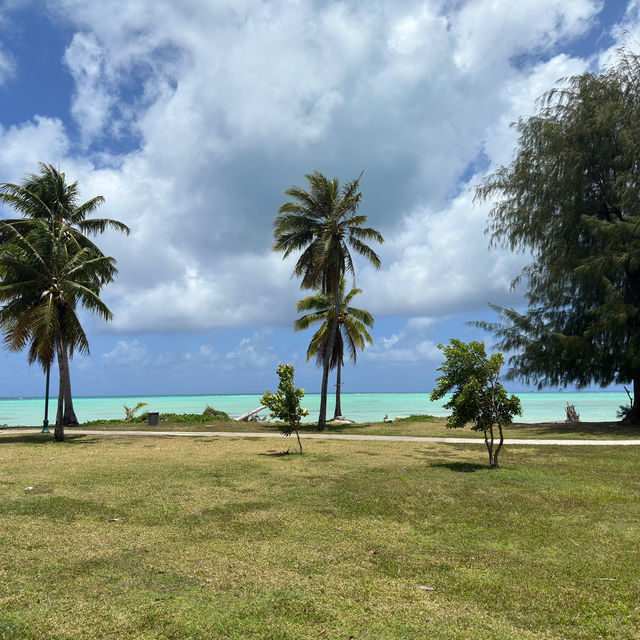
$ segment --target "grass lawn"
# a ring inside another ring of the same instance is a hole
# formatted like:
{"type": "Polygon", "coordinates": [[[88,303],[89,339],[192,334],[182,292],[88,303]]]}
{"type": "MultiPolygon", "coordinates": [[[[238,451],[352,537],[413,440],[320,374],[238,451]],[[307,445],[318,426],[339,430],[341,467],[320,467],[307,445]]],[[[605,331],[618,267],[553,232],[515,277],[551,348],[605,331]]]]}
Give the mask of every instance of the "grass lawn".
{"type": "Polygon", "coordinates": [[[373,639],[437,638],[476,639],[636,639],[640,634],[640,555],[639,451],[632,447],[506,447],[499,471],[489,471],[484,446],[305,440],[305,456],[282,454],[292,440],[82,436],[69,432],[68,441],[59,445],[40,435],[22,435],[0,432],[0,639],[158,638],[373,639]]]}

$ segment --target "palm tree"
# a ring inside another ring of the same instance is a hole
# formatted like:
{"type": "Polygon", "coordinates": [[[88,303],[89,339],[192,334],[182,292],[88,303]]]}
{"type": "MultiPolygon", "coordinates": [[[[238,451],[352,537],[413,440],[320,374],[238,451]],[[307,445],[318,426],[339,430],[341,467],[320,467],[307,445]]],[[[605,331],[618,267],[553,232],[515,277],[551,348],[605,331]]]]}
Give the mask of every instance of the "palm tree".
{"type": "MultiPolygon", "coordinates": [[[[101,233],[109,228],[128,233],[129,229],[124,223],[110,219],[86,219],[105,199],[100,195],[83,203],[79,203],[79,190],[77,181],[67,185],[65,175],[50,164],[40,163],[40,174],[28,174],[21,184],[4,183],[0,185],[0,202],[7,204],[24,217],[16,219],[5,219],[0,231],[0,247],[13,240],[15,231],[25,239],[33,229],[38,229],[38,234],[42,233],[42,224],[46,225],[52,238],[69,255],[89,251],[95,258],[104,257],[103,252],[85,235],[101,233]]],[[[68,331],[60,330],[56,347],[59,371],[58,411],[55,423],[78,424],[74,410],[70,382],[68,358],[73,355],[75,330],[71,325],[68,331]]],[[[84,253],[84,260],[90,254],[84,253]]]]}
{"type": "Polygon", "coordinates": [[[351,361],[356,362],[358,349],[363,350],[366,342],[372,345],[372,339],[367,329],[373,327],[374,317],[367,311],[350,306],[352,299],[363,291],[355,287],[345,296],[346,282],[344,276],[339,282],[340,312],[338,319],[338,330],[332,353],[327,352],[329,334],[332,327],[335,307],[333,296],[328,296],[321,293],[304,298],[297,303],[296,310],[300,313],[307,311],[312,312],[297,319],[294,323],[294,330],[298,331],[303,330],[318,322],[322,323],[311,339],[307,352],[307,360],[315,356],[319,365],[323,364],[327,357],[329,361],[329,370],[336,369],[336,401],[334,419],[341,417],[341,368],[344,364],[344,347],[346,343],[351,361]]]}
{"type": "MultiPolygon", "coordinates": [[[[79,205],[79,189],[77,181],[67,185],[65,174],[59,171],[51,164],[39,163],[40,174],[28,174],[20,185],[9,183],[0,183],[0,202],[10,206],[24,217],[16,219],[5,219],[4,222],[21,231],[26,231],[33,220],[41,220],[48,224],[52,233],[58,238],[62,231],[61,225],[65,222],[64,236],[78,248],[90,248],[98,255],[102,255],[101,250],[85,235],[102,233],[108,228],[123,232],[128,235],[130,231],[129,227],[123,223],[113,219],[97,218],[87,219],[104,201],[103,196],[97,196],[79,205]]],[[[3,241],[3,235],[0,231],[0,245],[3,241]]]]}
{"type": "Polygon", "coordinates": [[[308,191],[295,185],[283,193],[293,199],[282,204],[274,221],[274,250],[283,252],[283,260],[293,252],[302,251],[292,274],[302,278],[301,287],[305,289],[315,289],[326,295],[333,295],[335,312],[327,343],[326,355],[324,359],[318,429],[323,430],[326,424],[326,410],[329,363],[328,354],[332,354],[337,336],[337,320],[340,315],[339,281],[348,271],[355,277],[354,266],[350,252],[350,248],[371,262],[376,268],[380,267],[380,257],[364,242],[371,240],[383,243],[382,235],[373,228],[364,227],[367,217],[357,213],[362,195],[359,190],[360,176],[341,187],[337,178],[329,180],[317,170],[310,174],[304,174],[308,184],[308,191]]]}
{"type": "Polygon", "coordinates": [[[54,436],[57,441],[64,440],[64,416],[70,401],[70,387],[68,359],[75,351],[89,353],[88,339],[75,312],[79,304],[97,313],[107,320],[113,316],[99,296],[100,287],[112,280],[117,272],[114,258],[97,255],[88,247],[79,249],[71,242],[60,242],[50,231],[49,224],[37,219],[30,227],[28,233],[21,232],[4,222],[0,222],[0,229],[6,241],[0,248],[0,304],[0,326],[5,331],[4,346],[16,352],[28,346],[28,360],[30,364],[38,362],[47,372],[56,356],[60,366],[61,390],[68,389],[69,395],[60,392],[58,399],[58,411],[54,436]]]}

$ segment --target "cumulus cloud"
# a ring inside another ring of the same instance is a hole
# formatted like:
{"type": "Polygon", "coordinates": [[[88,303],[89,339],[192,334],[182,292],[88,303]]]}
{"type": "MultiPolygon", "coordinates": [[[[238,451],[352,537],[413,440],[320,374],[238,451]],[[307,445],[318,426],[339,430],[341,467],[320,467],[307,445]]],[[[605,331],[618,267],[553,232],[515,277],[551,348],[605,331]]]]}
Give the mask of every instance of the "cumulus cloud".
{"type": "Polygon", "coordinates": [[[16,176],[8,182],[18,182],[24,173],[30,173],[37,170],[37,162],[45,159],[56,164],[65,158],[70,145],[63,124],[59,119],[43,117],[36,115],[33,120],[19,125],[14,125],[4,128],[0,123],[0,175],[7,177],[16,176]]]}
{"type": "Polygon", "coordinates": [[[89,33],[76,33],[66,51],[65,56],[65,61],[75,81],[75,93],[72,104],[72,113],[79,125],[84,139],[88,140],[100,134],[108,122],[111,108],[115,97],[110,90],[110,83],[105,76],[106,56],[93,34],[89,33]]]}
{"type": "Polygon", "coordinates": [[[156,344],[152,351],[146,341],[138,339],[118,340],[114,347],[99,356],[95,366],[87,359],[80,359],[81,368],[90,369],[97,367],[101,370],[137,369],[141,372],[147,371],[151,368],[183,370],[196,371],[246,371],[257,372],[275,369],[276,354],[274,349],[269,343],[270,330],[258,330],[249,335],[239,338],[236,344],[218,348],[209,342],[200,344],[196,348],[184,351],[176,351],[166,347],[160,349],[156,344]]]}
{"type": "Polygon", "coordinates": [[[150,360],[148,348],[138,340],[124,341],[126,340],[119,340],[113,349],[101,356],[102,363],[113,366],[138,367],[147,365],[150,360]]]}
{"type": "MultiPolygon", "coordinates": [[[[107,200],[100,214],[125,221],[134,231],[129,238],[107,233],[99,243],[119,260],[120,278],[103,293],[116,317],[110,331],[202,331],[219,327],[288,323],[300,291],[290,276],[293,264],[272,253],[272,219],[284,198],[282,191],[315,168],[347,180],[363,171],[364,211],[385,236],[382,272],[360,269],[364,307],[382,315],[438,316],[506,299],[510,282],[522,266],[522,258],[502,252],[488,253],[484,229],[488,207],[472,205],[473,186],[488,166],[508,162],[516,138],[508,123],[535,109],[535,99],[561,76],[582,71],[590,62],[562,55],[561,44],[586,32],[602,4],[595,0],[523,2],[509,0],[450,3],[443,0],[366,3],[314,2],[266,3],[247,0],[190,2],[188,7],[166,0],[148,2],[59,0],[49,8],[75,29],[63,60],[75,80],[71,112],[82,137],[80,151],[70,143],[61,122],[40,118],[0,133],[0,170],[16,179],[37,160],[63,159],[66,173],[79,179],[85,198],[101,193],[107,200]]],[[[250,344],[228,353],[239,360],[250,344]]]]}
{"type": "Polygon", "coordinates": [[[437,362],[441,360],[441,353],[434,342],[427,337],[432,324],[432,319],[416,317],[409,320],[403,330],[386,337],[376,338],[373,345],[367,348],[362,357],[366,360],[377,363],[386,364],[403,364],[414,363],[437,362]]]}

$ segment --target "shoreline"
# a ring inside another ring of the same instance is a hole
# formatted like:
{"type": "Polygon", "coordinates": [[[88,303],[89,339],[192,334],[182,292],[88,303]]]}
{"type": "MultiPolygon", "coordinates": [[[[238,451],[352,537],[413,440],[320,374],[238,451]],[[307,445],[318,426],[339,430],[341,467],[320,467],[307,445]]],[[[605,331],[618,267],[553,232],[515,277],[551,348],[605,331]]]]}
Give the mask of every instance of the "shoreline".
{"type": "MultiPolygon", "coordinates": [[[[238,394],[226,395],[215,395],[131,396],[74,396],[74,405],[78,419],[82,423],[97,419],[108,420],[124,418],[124,406],[140,401],[149,403],[143,411],[156,411],[160,413],[192,413],[201,414],[207,405],[226,412],[230,417],[235,418],[260,406],[261,394],[238,394]]],[[[565,410],[566,404],[574,404],[583,421],[615,421],[618,406],[629,402],[625,392],[607,390],[570,392],[564,391],[535,391],[516,393],[521,399],[523,407],[522,421],[528,423],[561,421],[566,417],[565,410]]],[[[437,417],[445,417],[449,412],[442,407],[446,399],[439,403],[430,403],[427,392],[374,393],[355,392],[342,394],[343,415],[359,423],[383,420],[385,416],[431,415],[437,417]]],[[[17,426],[28,424],[42,424],[44,411],[44,398],[0,398],[0,425],[17,426]]],[[[302,405],[309,410],[309,418],[304,422],[314,422],[319,408],[320,394],[308,394],[303,398],[302,405]]],[[[50,422],[55,416],[56,397],[49,400],[49,412],[50,422]]],[[[328,417],[333,416],[334,394],[328,394],[328,417]]]]}

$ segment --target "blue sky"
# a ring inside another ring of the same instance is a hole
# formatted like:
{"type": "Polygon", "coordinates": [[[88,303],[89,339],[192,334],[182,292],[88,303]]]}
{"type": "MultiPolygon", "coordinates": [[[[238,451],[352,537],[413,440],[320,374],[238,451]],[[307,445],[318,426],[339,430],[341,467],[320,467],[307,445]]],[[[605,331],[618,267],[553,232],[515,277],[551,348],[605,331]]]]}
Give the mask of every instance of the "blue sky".
{"type": "MultiPolygon", "coordinates": [[[[118,260],[119,276],[103,293],[116,318],[109,325],[85,315],[92,356],[72,361],[72,383],[75,395],[259,393],[275,386],[275,369],[281,361],[295,364],[297,385],[318,392],[321,372],[304,358],[310,334],[292,332],[296,300],[305,295],[291,276],[293,262],[271,252],[273,219],[289,185],[304,184],[304,174],[316,169],[346,181],[362,172],[363,211],[384,236],[381,271],[358,263],[357,282],[364,293],[353,302],[375,314],[374,342],[344,374],[344,391],[431,391],[441,357],[436,345],[451,338],[492,340],[464,322],[494,319],[487,302],[518,307],[523,297],[508,287],[528,258],[500,250],[489,251],[484,229],[490,204],[473,204],[474,188],[487,172],[510,161],[517,140],[508,123],[534,112],[536,98],[563,77],[601,68],[618,45],[639,34],[639,3],[608,0],[332,1],[192,0],[189,4],[159,0],[67,0],[47,1],[0,0],[0,182],[17,182],[41,161],[54,163],[80,184],[83,199],[104,195],[101,215],[125,221],[134,231],[128,238],[107,232],[98,243],[118,260]]],[[[43,373],[27,366],[24,355],[0,352],[0,397],[42,395],[43,373]]]]}

